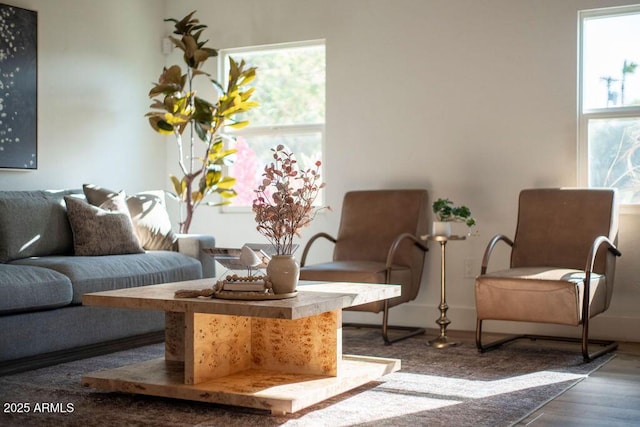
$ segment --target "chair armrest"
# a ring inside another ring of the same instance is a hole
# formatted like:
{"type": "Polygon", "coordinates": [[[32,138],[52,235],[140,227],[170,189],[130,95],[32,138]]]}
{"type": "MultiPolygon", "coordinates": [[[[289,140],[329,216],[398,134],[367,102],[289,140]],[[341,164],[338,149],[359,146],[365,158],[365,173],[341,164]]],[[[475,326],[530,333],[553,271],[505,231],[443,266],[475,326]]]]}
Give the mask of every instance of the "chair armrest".
{"type": "Polygon", "coordinates": [[[325,232],[321,232],[316,234],[311,237],[305,246],[302,255],[300,262],[300,266],[303,267],[305,266],[307,256],[312,244],[319,238],[323,238],[335,244],[337,239],[325,232]]]}
{"type": "Polygon", "coordinates": [[[387,273],[389,273],[393,264],[396,252],[398,248],[403,241],[407,239],[413,241],[414,245],[426,252],[428,251],[428,247],[422,243],[418,237],[412,234],[408,233],[403,233],[396,237],[392,244],[390,248],[387,256],[386,265],[387,273]]]}
{"type": "Polygon", "coordinates": [[[494,248],[498,242],[502,241],[506,243],[512,247],[513,245],[513,241],[505,235],[499,234],[494,236],[489,243],[486,248],[483,256],[481,270],[481,275],[486,274],[489,262],[490,257],[494,248]]]}
{"type": "Polygon", "coordinates": [[[619,251],[611,240],[605,236],[598,236],[594,241],[590,250],[587,260],[585,270],[585,274],[591,274],[593,270],[593,266],[599,249],[603,244],[607,246],[608,251],[617,256],[622,256],[621,252],[619,251]]]}
{"type": "Polygon", "coordinates": [[[590,288],[591,280],[591,276],[596,257],[601,246],[606,245],[609,252],[616,256],[621,256],[621,253],[610,239],[605,236],[597,236],[594,240],[587,258],[585,269],[585,273],[582,308],[582,318],[583,322],[587,321],[591,318],[590,311],[590,304],[591,292],[590,288]]]}
{"type": "Polygon", "coordinates": [[[198,234],[177,234],[178,252],[196,259],[199,260],[202,266],[203,278],[212,278],[216,277],[215,270],[215,261],[213,256],[207,254],[202,250],[215,248],[215,241],[214,236],[198,234]]]}

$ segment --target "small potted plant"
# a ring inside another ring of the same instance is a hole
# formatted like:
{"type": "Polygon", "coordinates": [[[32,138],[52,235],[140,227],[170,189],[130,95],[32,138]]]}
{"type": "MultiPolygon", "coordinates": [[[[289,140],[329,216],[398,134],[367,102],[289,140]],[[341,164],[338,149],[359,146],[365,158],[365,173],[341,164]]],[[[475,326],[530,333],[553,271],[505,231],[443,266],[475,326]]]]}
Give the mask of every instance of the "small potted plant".
{"type": "Polygon", "coordinates": [[[309,225],[319,209],[314,202],[320,191],[326,185],[320,181],[320,161],[315,162],[315,168],[301,169],[293,154],[282,145],[271,149],[274,161],[264,167],[262,184],[258,188],[252,206],[258,231],[270,241],[276,252],[267,265],[267,271],[276,294],[285,294],[293,292],[298,284],[299,266],[292,253],[294,236],[300,236],[302,228],[309,225]]]}
{"type": "Polygon", "coordinates": [[[454,206],[453,202],[446,198],[439,198],[434,202],[432,206],[435,217],[433,224],[432,234],[438,236],[451,236],[451,222],[460,222],[470,227],[474,226],[476,224],[475,219],[471,216],[471,212],[468,207],[463,205],[459,206],[454,206]]]}

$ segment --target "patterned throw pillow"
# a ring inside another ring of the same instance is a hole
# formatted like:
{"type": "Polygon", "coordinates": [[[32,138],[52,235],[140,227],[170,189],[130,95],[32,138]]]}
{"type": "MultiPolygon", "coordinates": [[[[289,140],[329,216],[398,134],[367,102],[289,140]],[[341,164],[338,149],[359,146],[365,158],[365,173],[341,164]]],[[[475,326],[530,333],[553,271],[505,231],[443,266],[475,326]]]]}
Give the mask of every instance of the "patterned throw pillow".
{"type": "MultiPolygon", "coordinates": [[[[173,231],[169,215],[165,208],[164,191],[146,191],[127,197],[126,204],[134,225],[134,230],[142,247],[147,250],[177,250],[177,236],[173,231]]],[[[107,200],[113,197],[117,192],[90,184],[84,184],[83,191],[89,203],[95,206],[99,206],[107,200]]]]}
{"type": "Polygon", "coordinates": [[[122,207],[126,208],[125,193],[120,193],[104,202],[100,207],[90,205],[80,199],[69,196],[64,197],[67,208],[67,212],[73,235],[75,256],[94,256],[139,253],[143,253],[144,249],[140,245],[133,230],[133,226],[129,213],[120,211],[122,207]]]}

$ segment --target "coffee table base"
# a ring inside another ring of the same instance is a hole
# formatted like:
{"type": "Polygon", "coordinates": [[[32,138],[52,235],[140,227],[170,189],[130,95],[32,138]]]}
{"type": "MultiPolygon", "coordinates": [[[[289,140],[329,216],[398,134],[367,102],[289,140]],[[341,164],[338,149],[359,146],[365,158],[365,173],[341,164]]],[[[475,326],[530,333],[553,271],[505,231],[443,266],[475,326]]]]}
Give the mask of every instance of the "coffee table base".
{"type": "Polygon", "coordinates": [[[184,384],[184,362],[166,361],[162,358],[110,370],[91,373],[82,378],[82,385],[104,390],[198,401],[268,410],[275,415],[293,413],[317,403],[365,384],[400,369],[401,360],[375,357],[343,355],[340,372],[337,376],[329,376],[287,373],[256,369],[250,369],[193,385],[184,384]]]}

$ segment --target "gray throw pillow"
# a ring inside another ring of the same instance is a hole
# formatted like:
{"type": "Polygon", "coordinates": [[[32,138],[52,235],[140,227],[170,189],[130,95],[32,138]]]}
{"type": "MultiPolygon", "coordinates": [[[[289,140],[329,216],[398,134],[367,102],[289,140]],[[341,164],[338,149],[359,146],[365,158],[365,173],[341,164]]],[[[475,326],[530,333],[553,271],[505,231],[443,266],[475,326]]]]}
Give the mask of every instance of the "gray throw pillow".
{"type": "Polygon", "coordinates": [[[125,207],[125,193],[121,193],[106,201],[99,207],[90,205],[82,200],[68,196],[64,197],[67,208],[67,212],[73,235],[75,256],[94,256],[139,253],[144,252],[133,230],[133,225],[128,212],[117,211],[125,207]]]}
{"type": "MultiPolygon", "coordinates": [[[[170,218],[165,206],[164,191],[146,191],[127,197],[126,204],[134,225],[134,230],[142,247],[147,250],[177,250],[177,235],[173,232],[170,218]]],[[[83,184],[83,191],[89,203],[95,206],[99,206],[119,193],[108,189],[89,184],[83,184]]]]}

